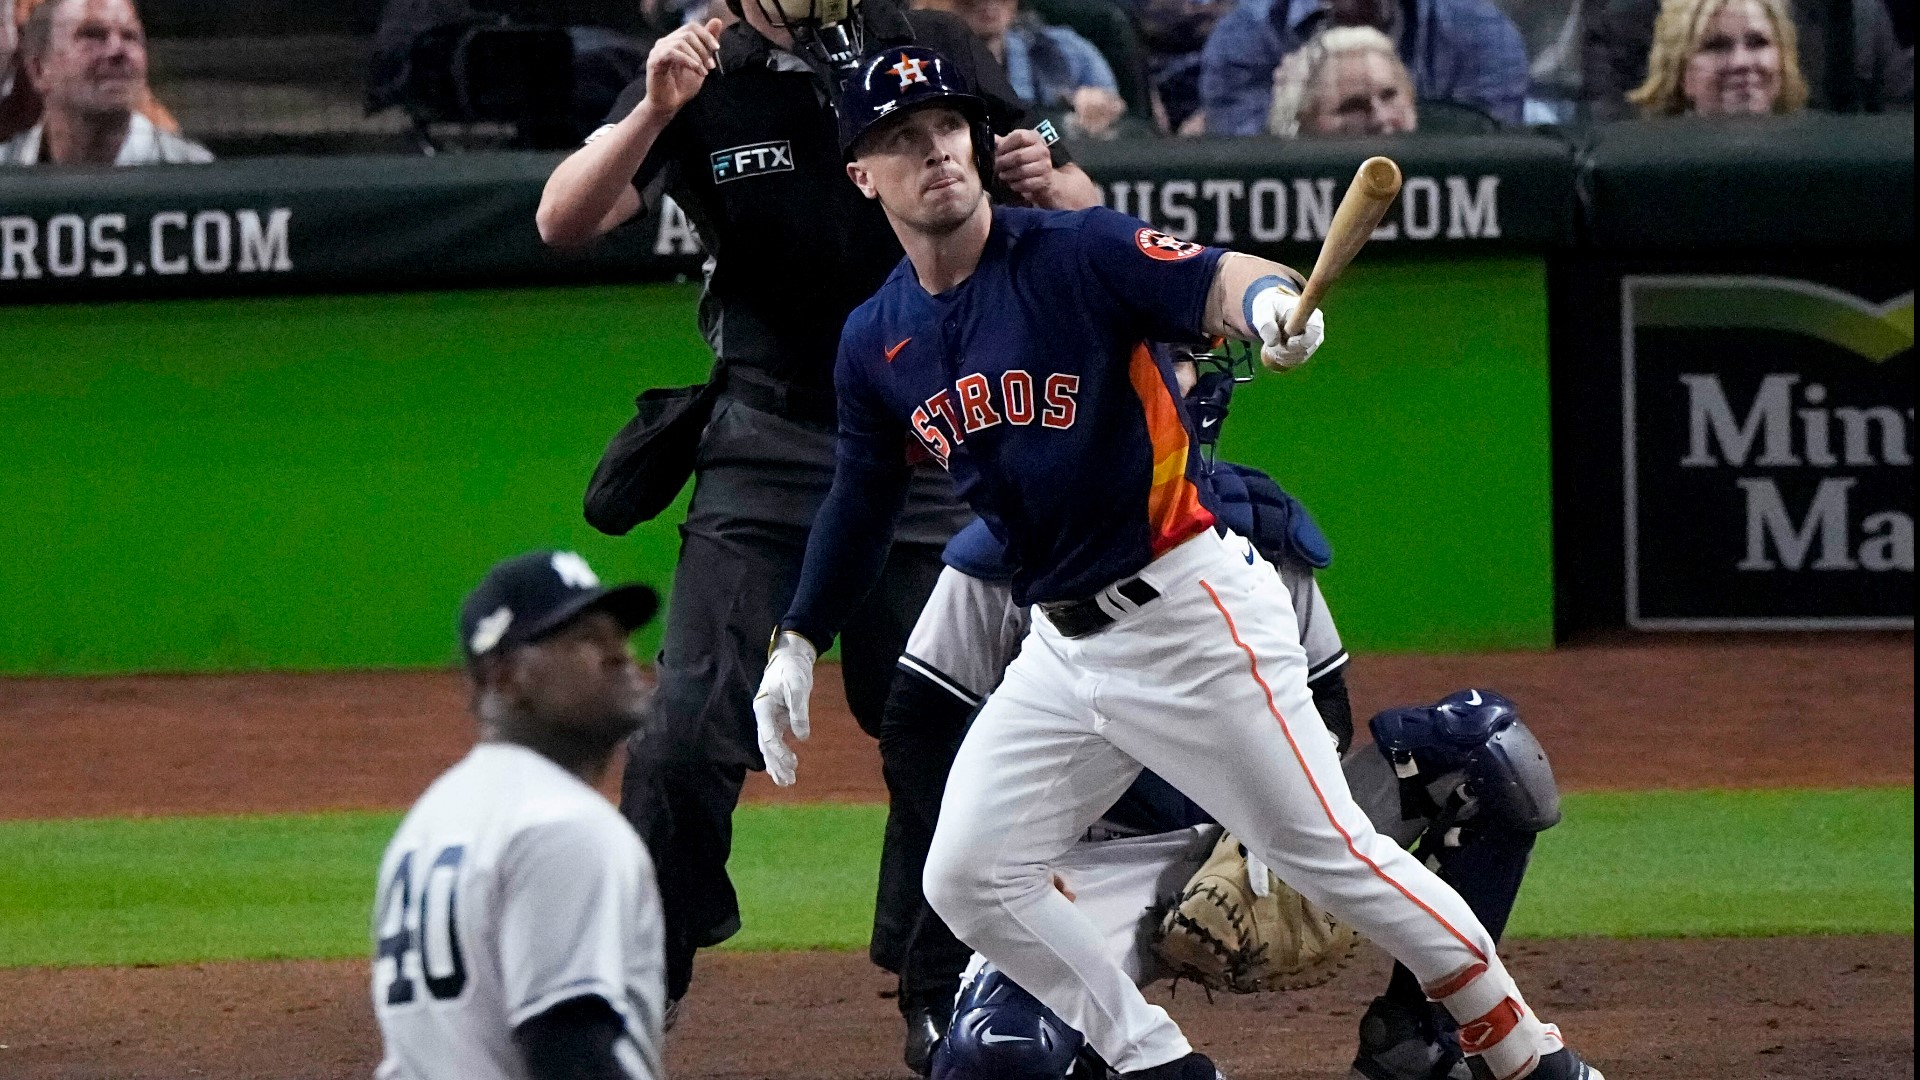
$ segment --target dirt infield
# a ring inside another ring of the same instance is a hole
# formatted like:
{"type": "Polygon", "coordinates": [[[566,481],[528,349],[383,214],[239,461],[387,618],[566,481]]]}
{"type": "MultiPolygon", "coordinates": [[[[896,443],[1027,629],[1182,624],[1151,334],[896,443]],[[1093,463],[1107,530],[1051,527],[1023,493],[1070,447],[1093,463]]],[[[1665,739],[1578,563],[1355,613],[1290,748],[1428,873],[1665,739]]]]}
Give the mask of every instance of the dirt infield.
{"type": "MultiPolygon", "coordinates": [[[[1568,788],[1605,789],[1912,784],[1913,774],[1913,636],[1896,635],[1632,641],[1533,654],[1362,658],[1352,673],[1356,716],[1474,684],[1513,695],[1541,736],[1568,788]]],[[[403,807],[471,742],[460,680],[447,672],[0,681],[0,732],[10,749],[0,819],[403,807]]],[[[1508,958],[1537,1008],[1568,1029],[1617,1080],[1881,1079],[1914,1076],[1912,937],[1513,943],[1508,958]]],[[[362,961],[213,964],[144,969],[0,970],[0,1078],[365,1078],[378,1054],[362,961]]],[[[710,955],[669,1050],[679,1080],[875,1080],[904,1077],[888,980],[857,954],[710,955]]],[[[1359,1011],[1383,983],[1384,959],[1370,951],[1330,985],[1306,993],[1226,999],[1210,1005],[1190,987],[1168,1006],[1238,1080],[1342,1076],[1359,1011]]],[[[846,715],[832,675],[824,673],[813,742],[803,749],[800,787],[777,792],[757,777],[749,798],[869,801],[883,798],[874,748],[846,715]]]]}
{"type": "MultiPolygon", "coordinates": [[[[1508,958],[1537,1008],[1572,1034],[1614,1080],[1889,1080],[1913,1076],[1912,937],[1514,944],[1508,958]]],[[[366,967],[356,961],[212,965],[173,968],[0,971],[6,1048],[0,1051],[0,1075],[21,1080],[330,1080],[368,1077],[379,1052],[367,1000],[366,967]]],[[[910,1076],[897,1063],[899,1023],[881,976],[857,954],[724,955],[704,961],[682,1025],[669,1039],[670,1075],[678,1080],[899,1080],[910,1076]]],[[[1312,991],[1207,1001],[1189,985],[1170,1001],[1162,989],[1153,993],[1237,1080],[1330,1080],[1343,1074],[1360,1010],[1384,982],[1385,958],[1370,951],[1332,983],[1312,991]]]]}
{"type": "MultiPolygon", "coordinates": [[[[1350,675],[1356,717],[1477,684],[1513,696],[1547,748],[1563,784],[1573,790],[1784,786],[1830,787],[1913,782],[1913,636],[1888,634],[1640,642],[1527,653],[1445,657],[1390,656],[1358,658],[1350,675]]],[[[404,807],[471,743],[461,680],[452,673],[0,680],[0,726],[11,751],[6,783],[0,786],[0,819],[404,807]]],[[[847,714],[835,675],[822,670],[812,742],[802,748],[800,785],[780,792],[756,774],[747,798],[772,801],[883,801],[876,750],[847,714]]]]}

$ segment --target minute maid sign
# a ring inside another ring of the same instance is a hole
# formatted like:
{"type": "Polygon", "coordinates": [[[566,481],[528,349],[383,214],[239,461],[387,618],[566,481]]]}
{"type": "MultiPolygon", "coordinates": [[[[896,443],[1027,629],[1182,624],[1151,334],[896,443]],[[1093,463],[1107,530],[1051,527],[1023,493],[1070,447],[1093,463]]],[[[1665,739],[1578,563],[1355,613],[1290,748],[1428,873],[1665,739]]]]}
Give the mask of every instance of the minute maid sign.
{"type": "Polygon", "coordinates": [[[1913,293],[1877,303],[1823,284],[1773,277],[1627,277],[1622,284],[1627,617],[1630,625],[1645,629],[1910,628],[1913,624],[1913,293]]]}

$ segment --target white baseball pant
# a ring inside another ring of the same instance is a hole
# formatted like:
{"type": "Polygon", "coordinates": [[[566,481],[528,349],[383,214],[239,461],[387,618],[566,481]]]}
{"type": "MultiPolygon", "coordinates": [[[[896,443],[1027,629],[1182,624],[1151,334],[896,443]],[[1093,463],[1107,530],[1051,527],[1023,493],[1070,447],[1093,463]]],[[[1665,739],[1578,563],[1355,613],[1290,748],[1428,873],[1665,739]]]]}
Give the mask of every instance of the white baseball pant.
{"type": "Polygon", "coordinates": [[[1125,1074],[1176,1060],[1192,1048],[1165,1011],[1147,1002],[1089,919],[1051,886],[1051,869],[1145,766],[1197,801],[1297,891],[1365,934],[1412,970],[1461,1023],[1463,1048],[1481,1055],[1496,1077],[1523,1076],[1542,1055],[1560,1048],[1558,1031],[1534,1018],[1498,959],[1489,935],[1455,892],[1390,839],[1379,835],[1354,801],[1307,687],[1307,664],[1287,589],[1246,539],[1209,530],[1164,554],[1140,574],[1160,595],[1139,608],[1109,589],[1125,616],[1109,627],[1077,639],[1064,638],[1038,610],[1018,656],[972,726],[950,774],[924,880],[927,899],[958,936],[1081,1032],[1112,1067],[1125,1074]]]}

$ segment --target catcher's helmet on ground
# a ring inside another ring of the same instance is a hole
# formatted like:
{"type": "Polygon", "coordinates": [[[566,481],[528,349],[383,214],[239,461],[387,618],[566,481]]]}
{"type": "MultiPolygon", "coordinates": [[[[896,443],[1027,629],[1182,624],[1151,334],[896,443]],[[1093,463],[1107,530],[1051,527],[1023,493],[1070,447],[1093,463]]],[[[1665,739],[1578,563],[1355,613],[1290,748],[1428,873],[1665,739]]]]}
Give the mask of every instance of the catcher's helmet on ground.
{"type": "Polygon", "coordinates": [[[960,992],[950,1027],[934,1053],[931,1080],[1058,1080],[1069,1075],[1085,1039],[1038,1000],[992,966],[986,964],[960,992]]]}
{"type": "Polygon", "coordinates": [[[986,160],[991,161],[991,137],[986,128],[987,112],[985,101],[971,92],[949,60],[933,50],[917,45],[885,47],[868,55],[845,85],[836,105],[841,148],[847,160],[853,160],[858,143],[879,124],[923,107],[940,106],[955,109],[969,121],[975,132],[976,149],[985,138],[986,160]]]}

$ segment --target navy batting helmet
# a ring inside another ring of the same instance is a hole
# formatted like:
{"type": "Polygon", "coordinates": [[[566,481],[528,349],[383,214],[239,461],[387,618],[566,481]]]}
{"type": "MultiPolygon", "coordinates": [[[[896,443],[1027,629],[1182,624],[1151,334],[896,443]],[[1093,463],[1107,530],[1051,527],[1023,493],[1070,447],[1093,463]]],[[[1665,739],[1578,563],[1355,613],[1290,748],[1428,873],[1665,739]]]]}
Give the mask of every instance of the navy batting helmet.
{"type": "Polygon", "coordinates": [[[852,160],[856,146],[865,135],[885,120],[921,108],[936,105],[956,109],[974,126],[976,144],[986,137],[987,160],[991,160],[991,139],[986,134],[987,109],[984,100],[970,92],[949,60],[929,48],[910,45],[889,47],[870,54],[843,87],[837,108],[840,143],[846,159],[852,160]]]}
{"type": "Polygon", "coordinates": [[[1004,974],[987,964],[960,993],[949,1030],[935,1051],[930,1080],[1061,1080],[1069,1074],[1084,1043],[1084,1037],[1004,974]]]}

